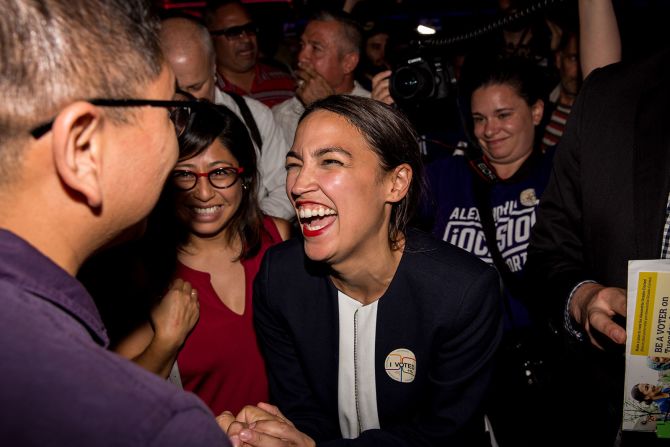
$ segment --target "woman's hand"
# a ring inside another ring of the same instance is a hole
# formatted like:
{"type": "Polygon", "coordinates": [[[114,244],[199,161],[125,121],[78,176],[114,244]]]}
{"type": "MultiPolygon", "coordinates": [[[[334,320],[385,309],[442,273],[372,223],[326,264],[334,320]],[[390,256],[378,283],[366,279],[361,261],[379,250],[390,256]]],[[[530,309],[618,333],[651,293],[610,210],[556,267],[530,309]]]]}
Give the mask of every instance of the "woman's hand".
{"type": "Polygon", "coordinates": [[[222,418],[219,422],[222,427],[229,422],[227,432],[234,446],[275,447],[293,446],[298,447],[315,447],[315,442],[308,436],[301,432],[281,413],[277,407],[266,403],[260,403],[256,406],[246,406],[238,415],[235,422],[230,422],[230,416],[223,414],[218,418],[222,418]]]}
{"type": "Polygon", "coordinates": [[[194,327],[199,317],[199,303],[197,290],[193,288],[190,283],[178,278],[171,285],[168,291],[161,301],[151,312],[151,322],[154,332],[154,343],[160,344],[168,349],[175,350],[182,346],[188,334],[194,327]]]}

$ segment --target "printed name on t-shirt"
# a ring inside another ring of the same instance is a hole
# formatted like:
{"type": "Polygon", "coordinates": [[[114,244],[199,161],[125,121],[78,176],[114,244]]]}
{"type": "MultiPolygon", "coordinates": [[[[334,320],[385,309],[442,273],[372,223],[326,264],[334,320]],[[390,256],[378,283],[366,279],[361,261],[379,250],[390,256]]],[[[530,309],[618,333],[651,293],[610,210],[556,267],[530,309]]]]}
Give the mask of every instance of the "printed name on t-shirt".
{"type": "MultiPolygon", "coordinates": [[[[496,236],[498,247],[504,260],[512,272],[521,271],[526,261],[526,252],[530,236],[530,231],[535,222],[535,207],[519,207],[517,201],[511,200],[493,208],[493,214],[496,227],[496,236]]],[[[486,240],[476,207],[456,207],[449,217],[443,236],[444,240],[463,249],[477,256],[487,262],[492,263],[491,255],[486,244],[486,240]]]]}

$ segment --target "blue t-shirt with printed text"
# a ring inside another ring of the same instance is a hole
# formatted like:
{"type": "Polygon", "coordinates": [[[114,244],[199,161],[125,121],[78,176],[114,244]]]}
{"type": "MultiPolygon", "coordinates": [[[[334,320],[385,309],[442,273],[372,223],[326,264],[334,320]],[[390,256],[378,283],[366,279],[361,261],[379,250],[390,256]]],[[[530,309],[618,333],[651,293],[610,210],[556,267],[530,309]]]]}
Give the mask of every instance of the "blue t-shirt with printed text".
{"type": "MultiPolygon", "coordinates": [[[[429,210],[434,235],[477,256],[488,263],[493,263],[479,215],[473,185],[477,175],[470,166],[465,155],[457,154],[437,160],[428,165],[426,169],[430,195],[432,202],[424,204],[423,210],[429,210]]],[[[543,154],[539,152],[533,153],[519,170],[509,179],[492,184],[490,202],[495,225],[497,245],[504,261],[512,272],[521,277],[526,260],[531,229],[536,219],[536,209],[549,178],[554,151],[550,150],[543,154]]],[[[530,322],[528,311],[518,298],[507,292],[512,312],[513,324],[507,311],[505,317],[505,328],[529,326],[530,322]]]]}

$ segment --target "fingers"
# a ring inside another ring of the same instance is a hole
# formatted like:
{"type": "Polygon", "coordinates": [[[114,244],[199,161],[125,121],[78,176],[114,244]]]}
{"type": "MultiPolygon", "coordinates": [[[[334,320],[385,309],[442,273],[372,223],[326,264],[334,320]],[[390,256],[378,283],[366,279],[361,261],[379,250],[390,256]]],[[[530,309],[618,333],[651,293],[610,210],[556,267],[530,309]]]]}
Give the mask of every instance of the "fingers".
{"type": "Polygon", "coordinates": [[[587,331],[592,344],[601,349],[605,349],[604,348],[593,332],[593,330],[605,335],[617,344],[621,344],[625,343],[626,337],[625,329],[620,326],[612,320],[611,316],[601,310],[593,310],[589,315],[587,331]]]}
{"type": "Polygon", "coordinates": [[[598,290],[591,298],[586,305],[586,311],[587,319],[585,327],[593,344],[602,349],[602,345],[597,340],[594,336],[593,330],[605,335],[617,344],[624,344],[626,339],[626,330],[613,320],[616,315],[626,316],[626,297],[623,289],[610,287],[596,289],[598,290]]]}
{"type": "MultiPolygon", "coordinates": [[[[262,408],[254,406],[247,405],[239,412],[236,419],[239,421],[250,424],[263,420],[284,420],[284,418],[276,415],[262,408]]],[[[273,408],[278,412],[280,411],[275,407],[268,404],[262,404],[273,408]]]]}
{"type": "Polygon", "coordinates": [[[228,433],[230,427],[235,421],[235,416],[229,411],[225,411],[215,418],[221,429],[225,432],[228,433]]]}
{"type": "Polygon", "coordinates": [[[292,444],[287,440],[279,438],[263,432],[248,428],[245,429],[241,430],[237,436],[239,440],[247,445],[255,447],[285,447],[292,444]]]}
{"type": "Polygon", "coordinates": [[[394,101],[390,94],[390,81],[391,71],[387,70],[379,73],[372,78],[372,86],[371,97],[386,104],[390,105],[394,103],[394,101]]]}
{"type": "Polygon", "coordinates": [[[335,93],[334,89],[328,84],[327,80],[312,67],[305,64],[301,63],[296,71],[298,87],[296,90],[296,95],[301,101],[306,106],[317,100],[327,97],[335,93]]]}
{"type": "Polygon", "coordinates": [[[298,447],[315,447],[313,439],[301,432],[289,421],[279,422],[281,421],[271,421],[265,420],[253,424],[246,430],[240,431],[240,439],[251,445],[261,445],[265,446],[284,445],[288,445],[298,447]]]}
{"type": "Polygon", "coordinates": [[[177,346],[181,346],[185,339],[196,323],[199,317],[199,300],[197,290],[193,288],[189,282],[178,279],[172,283],[170,289],[157,306],[152,311],[151,316],[152,324],[154,328],[155,336],[159,342],[177,346]]]}

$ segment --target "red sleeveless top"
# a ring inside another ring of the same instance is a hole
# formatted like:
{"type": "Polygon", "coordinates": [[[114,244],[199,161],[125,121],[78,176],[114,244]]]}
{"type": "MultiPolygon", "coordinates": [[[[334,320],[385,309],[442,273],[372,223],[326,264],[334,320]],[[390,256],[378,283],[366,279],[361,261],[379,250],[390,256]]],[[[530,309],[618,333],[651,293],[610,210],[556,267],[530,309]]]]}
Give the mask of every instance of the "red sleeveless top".
{"type": "Polygon", "coordinates": [[[252,284],[266,249],[282,240],[276,226],[270,217],[266,216],[263,221],[264,229],[260,250],[256,256],[241,261],[244,269],[246,279],[245,310],[243,315],[238,315],[227,307],[219,298],[211,285],[209,273],[197,271],[179,263],[176,276],[190,282],[198,291],[200,303],[200,314],[199,319],[178,355],[177,361],[182,382],[184,389],[195,393],[207,404],[216,416],[227,409],[236,415],[245,405],[254,405],[261,401],[268,402],[268,386],[265,366],[258,347],[252,319],[252,284]]]}

